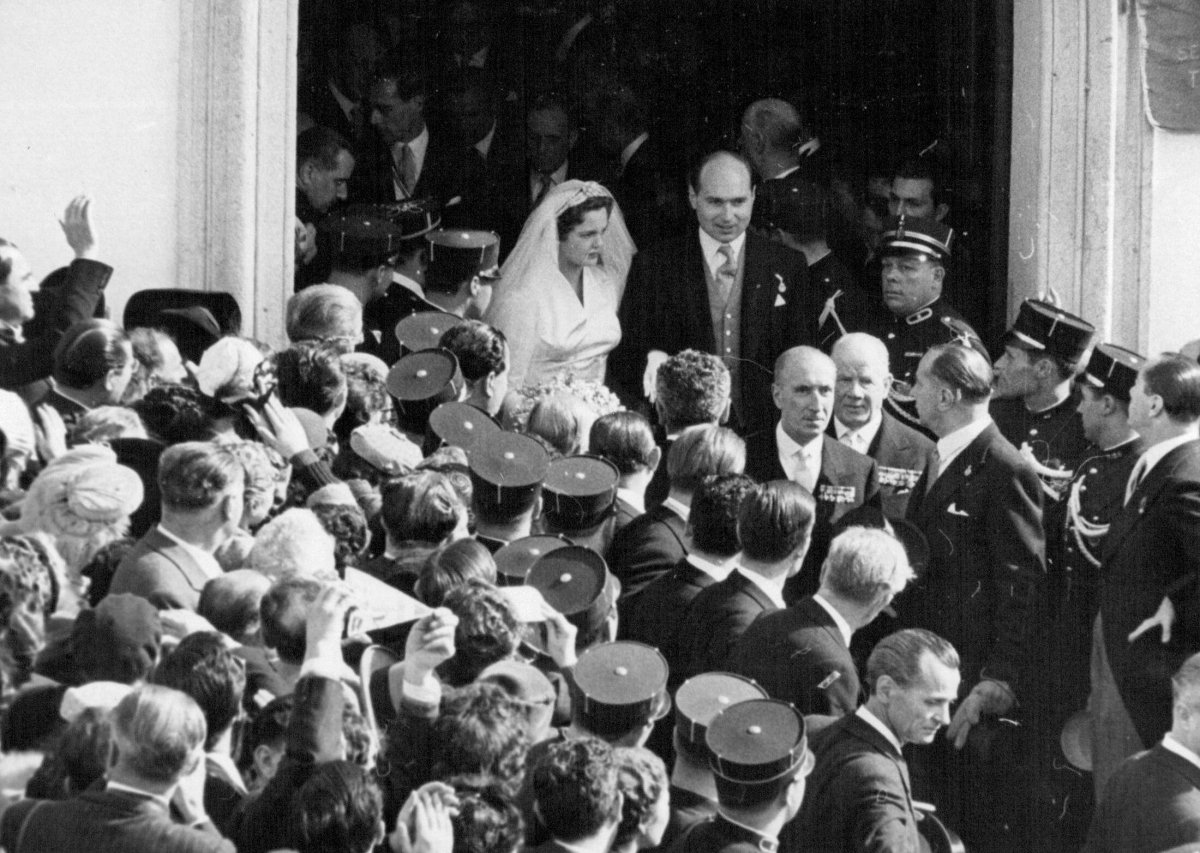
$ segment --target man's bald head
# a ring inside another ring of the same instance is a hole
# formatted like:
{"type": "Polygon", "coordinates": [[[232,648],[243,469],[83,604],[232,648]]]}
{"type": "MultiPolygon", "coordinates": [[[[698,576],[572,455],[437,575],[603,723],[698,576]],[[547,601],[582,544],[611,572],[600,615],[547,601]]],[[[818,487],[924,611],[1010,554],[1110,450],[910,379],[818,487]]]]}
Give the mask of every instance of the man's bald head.
{"type": "Polygon", "coordinates": [[[815,368],[819,370],[826,370],[831,373],[836,369],[833,360],[827,355],[814,347],[806,346],[797,346],[789,349],[780,354],[776,360],[774,367],[774,375],[776,384],[789,373],[799,369],[815,368]]]}
{"type": "Polygon", "coordinates": [[[832,354],[837,373],[835,390],[834,413],[839,422],[852,429],[859,429],[881,415],[883,404],[891,388],[892,378],[889,368],[889,355],[886,347],[880,339],[865,333],[849,333],[835,343],[832,354]]]}
{"type": "Polygon", "coordinates": [[[741,155],[727,151],[717,151],[703,158],[690,175],[689,200],[696,213],[700,228],[717,242],[729,243],[742,236],[750,222],[754,199],[751,165],[741,155]]]}
{"type": "Polygon", "coordinates": [[[781,99],[771,98],[754,101],[743,114],[742,141],[742,151],[750,155],[761,148],[777,152],[793,150],[802,142],[805,131],[799,113],[793,105],[781,99]]]}
{"type": "Polygon", "coordinates": [[[807,445],[825,431],[833,411],[833,398],[836,373],[834,362],[821,351],[811,347],[799,346],[787,350],[778,357],[775,364],[775,377],[772,389],[773,399],[781,414],[781,423],[786,434],[799,444],[807,445]]]}

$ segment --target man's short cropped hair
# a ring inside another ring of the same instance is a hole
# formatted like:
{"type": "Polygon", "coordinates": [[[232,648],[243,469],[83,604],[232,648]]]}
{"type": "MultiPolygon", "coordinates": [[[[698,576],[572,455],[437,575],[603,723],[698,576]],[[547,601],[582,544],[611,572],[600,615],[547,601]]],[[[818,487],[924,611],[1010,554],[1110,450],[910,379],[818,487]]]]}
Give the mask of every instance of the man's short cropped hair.
{"type": "Polygon", "coordinates": [[[376,843],[383,816],[382,795],[371,774],[355,763],[341,760],[318,764],[296,794],[297,824],[295,835],[299,853],[325,853],[332,850],[341,853],[369,853],[376,843]]]}
{"type": "Polygon", "coordinates": [[[214,435],[218,415],[216,402],[196,389],[180,384],[165,384],[150,388],[141,399],[133,404],[133,409],[140,417],[149,435],[167,444],[207,441],[214,435]]]}
{"type": "Polygon", "coordinates": [[[693,493],[689,517],[693,545],[696,550],[715,556],[730,557],[737,553],[740,548],[737,529],[740,507],[746,495],[757,487],[752,479],[742,474],[725,474],[705,477],[698,489],[693,493]]]}
{"type": "Polygon", "coordinates": [[[159,459],[158,483],[164,508],[183,512],[204,510],[215,506],[222,497],[237,488],[244,487],[244,471],[237,455],[227,448],[210,442],[187,442],[166,448],[159,459]]]}
{"type": "Polygon", "coordinates": [[[466,516],[466,507],[450,480],[444,475],[436,471],[421,470],[387,481],[381,488],[382,503],[381,518],[385,531],[393,543],[416,542],[437,545],[450,536],[466,516]]]}
{"type": "Polygon", "coordinates": [[[493,778],[512,795],[519,788],[525,771],[526,756],[530,745],[527,714],[521,703],[513,698],[502,686],[489,682],[473,682],[448,691],[433,727],[435,753],[432,778],[443,778],[459,774],[485,774],[493,778]]]}
{"type": "Polygon", "coordinates": [[[429,81],[423,70],[415,63],[402,61],[395,57],[391,57],[380,63],[373,74],[373,81],[378,82],[387,82],[395,87],[397,98],[403,101],[408,101],[419,95],[423,96],[428,94],[429,81]]]}
{"type": "Polygon", "coordinates": [[[213,627],[242,644],[248,644],[260,628],[260,609],[261,601],[270,581],[260,573],[247,569],[238,569],[209,580],[202,589],[196,613],[206,619],[213,627]]]}
{"type": "Polygon", "coordinates": [[[458,360],[464,379],[469,382],[474,382],[491,374],[502,374],[508,365],[506,355],[507,348],[505,335],[499,329],[477,320],[466,320],[445,331],[439,342],[439,346],[452,352],[458,360]]]}
{"type": "Polygon", "coordinates": [[[490,584],[495,584],[497,570],[494,559],[488,549],[475,539],[467,537],[441,546],[430,554],[422,567],[414,589],[414,596],[429,607],[441,607],[450,592],[475,579],[490,584]]]}
{"type": "Polygon", "coordinates": [[[589,453],[613,463],[622,475],[630,475],[649,468],[656,445],[650,423],[644,416],[635,412],[619,411],[600,416],[592,425],[589,437],[589,453]]]}
{"type": "Polygon", "coordinates": [[[361,339],[363,326],[362,305],[352,291],[338,285],[321,283],[309,286],[289,298],[286,307],[286,333],[289,341],[294,344],[306,341],[341,340],[356,342],[361,339]]]}
{"type": "Polygon", "coordinates": [[[953,193],[949,178],[949,172],[943,159],[932,152],[926,155],[905,159],[895,168],[893,178],[905,180],[928,180],[931,185],[930,197],[935,207],[944,203],[948,205],[952,203],[953,193]]]}
{"type": "Polygon", "coordinates": [[[965,402],[975,404],[986,402],[992,393],[993,373],[992,365],[976,348],[956,342],[935,346],[929,350],[926,357],[932,356],[930,363],[930,374],[948,388],[959,393],[965,402]]]}
{"type": "Polygon", "coordinates": [[[666,769],[661,758],[644,747],[618,747],[614,752],[618,766],[619,787],[623,797],[621,816],[613,848],[618,850],[637,839],[643,826],[651,822],[659,800],[665,795],[669,784],[666,769]]]}
{"type": "Polygon", "coordinates": [[[943,638],[926,629],[915,628],[898,631],[879,641],[869,655],[866,668],[866,676],[870,694],[875,694],[880,676],[887,675],[900,687],[909,687],[920,679],[921,660],[925,653],[930,653],[943,665],[953,669],[960,668],[959,655],[953,646],[943,638]]]}
{"type": "Polygon", "coordinates": [[[1164,355],[1143,366],[1141,376],[1147,394],[1161,396],[1166,414],[1175,422],[1190,423],[1200,420],[1200,364],[1184,356],[1173,353],[1164,355]]]}
{"type": "Polygon", "coordinates": [[[202,711],[192,698],[179,690],[150,684],[136,688],[118,703],[111,715],[113,734],[119,745],[120,760],[140,777],[158,783],[169,784],[175,782],[192,769],[197,751],[206,741],[206,723],[202,711]]]}
{"type": "Polygon", "coordinates": [[[246,674],[243,660],[226,647],[220,633],[202,630],[188,635],[165,657],[157,664],[151,679],[152,683],[182,691],[194,699],[204,714],[207,731],[205,750],[212,751],[217,743],[238,717],[246,684],[246,674]]]}
{"type": "Polygon", "coordinates": [[[65,332],[55,348],[53,356],[53,378],[57,384],[70,388],[89,388],[103,379],[110,371],[122,369],[132,357],[129,339],[121,327],[106,319],[90,319],[76,323],[65,332]]]}
{"type": "Polygon", "coordinates": [[[275,649],[280,659],[287,663],[300,664],[304,660],[306,648],[306,629],[309,610],[320,594],[321,584],[310,578],[287,576],[274,583],[264,596],[260,605],[263,642],[266,647],[275,649]]]}
{"type": "Polygon", "coordinates": [[[864,606],[873,603],[880,593],[892,589],[897,580],[903,579],[906,583],[914,577],[904,546],[896,537],[884,530],[853,526],[840,533],[833,540],[821,571],[821,583],[839,596],[864,606]]]}
{"type": "Polygon", "coordinates": [[[689,348],[669,357],[659,368],[656,377],[658,404],[666,428],[671,432],[693,425],[719,422],[730,402],[731,380],[729,370],[720,358],[714,355],[689,348]]]}
{"type": "Polygon", "coordinates": [[[745,466],[746,453],[744,440],[730,429],[709,425],[688,427],[672,444],[667,456],[667,467],[671,488],[690,493],[697,489],[706,476],[743,473],[745,466]]]}
{"type": "Polygon", "coordinates": [[[343,136],[332,129],[320,126],[313,126],[300,133],[296,142],[296,165],[298,170],[308,162],[314,162],[317,167],[325,171],[332,171],[338,168],[337,158],[341,151],[351,152],[351,146],[343,136]]]}
{"type": "Polygon", "coordinates": [[[617,763],[611,746],[597,738],[586,737],[563,740],[551,744],[532,769],[532,786],[536,811],[553,838],[561,842],[572,843],[596,834],[606,825],[618,821],[620,800],[617,763]]]}
{"type": "Polygon", "coordinates": [[[810,538],[815,519],[816,503],[810,492],[798,484],[790,481],[778,480],[759,485],[744,497],[739,511],[738,529],[742,552],[751,559],[772,563],[781,561],[810,538]]]}
{"type": "Polygon", "coordinates": [[[347,381],[341,366],[340,353],[336,347],[322,342],[303,342],[292,346],[276,354],[274,359],[277,382],[276,390],[284,406],[305,408],[323,416],[344,405],[347,397],[347,381]]]}

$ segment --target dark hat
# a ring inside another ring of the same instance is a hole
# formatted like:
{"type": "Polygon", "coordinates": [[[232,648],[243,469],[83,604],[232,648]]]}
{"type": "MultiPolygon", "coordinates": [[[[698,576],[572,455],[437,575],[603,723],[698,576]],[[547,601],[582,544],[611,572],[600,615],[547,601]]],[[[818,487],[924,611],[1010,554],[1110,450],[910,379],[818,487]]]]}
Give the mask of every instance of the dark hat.
{"type": "Polygon", "coordinates": [[[493,556],[497,569],[497,581],[499,585],[519,585],[524,584],[531,568],[540,558],[549,552],[572,545],[570,541],[563,537],[544,535],[533,535],[516,540],[501,547],[493,556]]]}
{"type": "Polygon", "coordinates": [[[179,288],[151,288],[138,291],[129,298],[123,313],[122,325],[126,330],[141,327],[160,327],[159,319],[164,311],[198,306],[206,308],[220,328],[220,335],[241,335],[242,315],[236,298],[228,293],[220,291],[204,291],[179,288]]]}
{"type": "Polygon", "coordinates": [[[712,758],[706,740],[707,729],[713,718],[730,706],[747,700],[768,698],[768,693],[755,682],[742,676],[724,672],[710,672],[695,676],[680,686],[675,695],[675,712],[676,730],[683,747],[697,759],[707,764],[712,758]]]}
{"type": "Polygon", "coordinates": [[[495,232],[480,230],[440,229],[431,232],[426,236],[429,243],[429,264],[425,274],[446,282],[462,282],[477,275],[485,279],[499,279],[499,254],[500,238],[495,232]]]}
{"type": "Polygon", "coordinates": [[[659,719],[670,709],[670,700],[666,690],[669,669],[666,659],[655,647],[631,641],[615,641],[591,647],[581,654],[574,669],[572,690],[573,716],[577,723],[590,732],[603,738],[620,736],[653,720],[659,719]]]}
{"type": "Polygon", "coordinates": [[[834,538],[849,527],[856,526],[885,530],[901,542],[905,550],[910,565],[914,573],[920,574],[928,564],[930,555],[928,543],[920,529],[905,519],[895,516],[887,516],[878,508],[862,505],[848,512],[834,524],[832,533],[834,538]]]}
{"type": "Polygon", "coordinates": [[[725,803],[730,795],[738,802],[742,801],[738,796],[742,789],[791,778],[812,758],[808,750],[805,721],[800,712],[789,703],[772,699],[752,699],[728,707],[715,716],[707,728],[706,743],[711,753],[710,767],[717,778],[719,798],[725,803]]]}
{"type": "Polygon", "coordinates": [[[331,248],[335,265],[339,257],[377,259],[382,262],[400,251],[404,235],[402,229],[392,218],[390,211],[383,205],[373,206],[358,205],[334,212],[322,220],[319,226],[326,244],[331,248]]]}
{"type": "Polygon", "coordinates": [[[222,337],[222,330],[214,315],[208,308],[196,305],[186,307],[165,309],[161,312],[156,325],[171,335],[184,359],[199,364],[204,352],[222,337]]]}
{"type": "Polygon", "coordinates": [[[586,636],[593,636],[612,610],[620,590],[619,583],[609,570],[602,556],[592,549],[577,545],[568,545],[543,554],[530,568],[524,582],[538,589],[549,604],[565,616],[586,636]]]}
{"type": "Polygon", "coordinates": [[[1005,336],[1005,343],[1046,353],[1058,357],[1071,364],[1078,362],[1089,346],[1095,330],[1093,325],[1070,313],[1043,301],[1028,299],[1021,304],[1016,320],[1005,336]]]}
{"type": "Polygon", "coordinates": [[[1132,387],[1136,384],[1139,372],[1146,362],[1145,358],[1127,349],[1111,344],[1099,344],[1094,348],[1082,377],[1082,381],[1090,387],[1112,395],[1117,399],[1128,401],[1132,387]]]}
{"type": "Polygon", "coordinates": [[[789,234],[798,235],[824,234],[827,229],[828,204],[826,191],[818,182],[809,180],[794,182],[790,180],[770,180],[760,183],[756,194],[755,211],[762,205],[764,209],[762,220],[765,226],[773,231],[777,228],[789,234]]]}
{"type": "Polygon", "coordinates": [[[551,462],[543,481],[543,512],[551,524],[562,531],[585,530],[596,525],[609,513],[615,502],[620,472],[612,463],[598,457],[578,455],[558,458],[551,462]]]}
{"type": "Polygon", "coordinates": [[[424,235],[440,226],[441,222],[440,207],[433,198],[400,201],[389,204],[353,204],[344,208],[348,212],[362,216],[388,219],[400,229],[400,240],[410,240],[424,235]]]}
{"type": "Polygon", "coordinates": [[[485,437],[491,437],[500,431],[500,426],[488,413],[468,403],[453,401],[440,404],[431,414],[429,420],[430,431],[444,444],[459,447],[469,452],[474,447],[485,437]]]}
{"type": "Polygon", "coordinates": [[[103,680],[130,683],[147,675],[157,660],[162,638],[162,629],[157,610],[147,599],[127,593],[107,595],[95,609],[80,611],[72,630],[70,645],[74,662],[86,681],[103,680]]]}
{"type": "Polygon", "coordinates": [[[443,334],[450,329],[462,323],[464,319],[446,312],[430,311],[412,314],[400,320],[395,329],[395,334],[401,346],[410,352],[414,352],[438,347],[443,334]]]}
{"type": "Polygon", "coordinates": [[[457,400],[463,387],[463,381],[457,360],[453,354],[443,349],[433,348],[410,353],[402,357],[389,372],[386,384],[388,391],[397,401],[402,428],[424,435],[431,412],[444,402],[457,400]]]}
{"type": "Polygon", "coordinates": [[[943,262],[949,259],[954,235],[953,229],[934,219],[901,216],[887,218],[877,252],[880,257],[903,255],[919,256],[929,259],[943,262]]]}
{"type": "Polygon", "coordinates": [[[468,452],[470,471],[476,500],[483,506],[511,517],[530,508],[535,500],[549,465],[549,455],[542,444],[528,435],[497,430],[489,432],[488,441],[475,444],[468,452]]]}

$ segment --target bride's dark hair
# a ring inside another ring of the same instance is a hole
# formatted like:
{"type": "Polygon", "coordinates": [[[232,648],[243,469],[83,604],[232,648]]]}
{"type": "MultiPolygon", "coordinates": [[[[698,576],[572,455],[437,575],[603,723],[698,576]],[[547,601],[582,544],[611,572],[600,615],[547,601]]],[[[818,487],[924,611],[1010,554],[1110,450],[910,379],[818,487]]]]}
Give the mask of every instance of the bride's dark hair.
{"type": "Polygon", "coordinates": [[[602,209],[611,215],[614,202],[612,196],[591,196],[578,204],[568,207],[559,214],[556,221],[557,233],[559,241],[565,240],[572,230],[580,224],[588,212],[602,209]]]}

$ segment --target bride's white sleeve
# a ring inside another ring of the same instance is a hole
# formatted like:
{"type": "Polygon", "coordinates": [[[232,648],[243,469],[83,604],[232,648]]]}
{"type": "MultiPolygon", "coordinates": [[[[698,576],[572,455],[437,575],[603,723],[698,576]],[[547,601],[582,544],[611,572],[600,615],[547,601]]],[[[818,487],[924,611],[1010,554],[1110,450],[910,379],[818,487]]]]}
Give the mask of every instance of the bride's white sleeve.
{"type": "Polygon", "coordinates": [[[539,328],[539,300],[531,287],[517,286],[508,291],[504,289],[507,282],[502,281],[483,319],[504,334],[509,347],[509,387],[518,390],[523,386],[528,369],[540,341],[539,328]]]}

